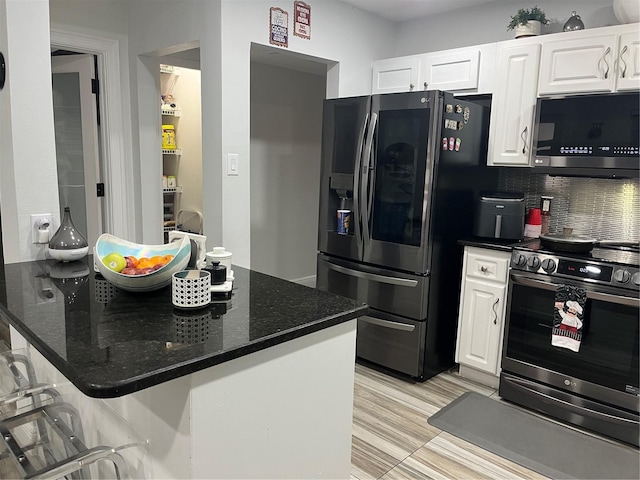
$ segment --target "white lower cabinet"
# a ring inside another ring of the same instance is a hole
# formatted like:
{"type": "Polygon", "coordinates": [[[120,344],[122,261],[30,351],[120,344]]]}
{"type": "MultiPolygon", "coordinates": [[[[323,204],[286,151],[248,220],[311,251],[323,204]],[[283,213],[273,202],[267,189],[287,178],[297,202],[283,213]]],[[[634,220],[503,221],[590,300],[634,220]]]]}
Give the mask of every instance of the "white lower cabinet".
{"type": "Polygon", "coordinates": [[[464,253],[463,270],[455,361],[460,364],[460,374],[496,388],[500,371],[501,350],[503,337],[510,252],[500,251],[467,246],[464,253]]]}

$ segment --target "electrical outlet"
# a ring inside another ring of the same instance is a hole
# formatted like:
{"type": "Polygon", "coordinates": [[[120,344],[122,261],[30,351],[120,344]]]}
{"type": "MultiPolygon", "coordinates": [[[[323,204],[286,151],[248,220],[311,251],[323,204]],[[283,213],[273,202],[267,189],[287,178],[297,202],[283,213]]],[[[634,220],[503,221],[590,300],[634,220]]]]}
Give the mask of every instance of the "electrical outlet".
{"type": "Polygon", "coordinates": [[[52,214],[47,213],[45,214],[31,214],[31,221],[32,243],[37,244],[47,244],[51,238],[53,231],[52,214]]]}
{"type": "Polygon", "coordinates": [[[36,275],[35,280],[35,296],[36,304],[52,303],[56,302],[56,289],[51,279],[48,275],[36,275]]]}

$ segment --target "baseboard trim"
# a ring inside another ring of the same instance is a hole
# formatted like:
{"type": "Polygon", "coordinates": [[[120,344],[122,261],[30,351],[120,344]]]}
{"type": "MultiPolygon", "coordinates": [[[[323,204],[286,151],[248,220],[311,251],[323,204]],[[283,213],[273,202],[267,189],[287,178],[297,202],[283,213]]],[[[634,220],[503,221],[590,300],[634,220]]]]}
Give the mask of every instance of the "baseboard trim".
{"type": "Polygon", "coordinates": [[[291,280],[292,282],[300,284],[308,287],[315,288],[316,286],[316,275],[312,275],[312,276],[303,277],[296,279],[291,280]]]}

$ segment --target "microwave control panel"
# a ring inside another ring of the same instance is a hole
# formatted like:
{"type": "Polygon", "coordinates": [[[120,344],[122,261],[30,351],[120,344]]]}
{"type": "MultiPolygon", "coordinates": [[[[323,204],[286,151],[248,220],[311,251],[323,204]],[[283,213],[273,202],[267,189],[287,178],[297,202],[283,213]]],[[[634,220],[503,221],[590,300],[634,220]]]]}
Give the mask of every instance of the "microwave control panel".
{"type": "Polygon", "coordinates": [[[589,146],[560,146],[559,153],[566,156],[569,155],[589,156],[594,155],[602,157],[611,156],[636,156],[640,155],[640,148],[636,146],[595,146],[597,147],[589,146]]]}

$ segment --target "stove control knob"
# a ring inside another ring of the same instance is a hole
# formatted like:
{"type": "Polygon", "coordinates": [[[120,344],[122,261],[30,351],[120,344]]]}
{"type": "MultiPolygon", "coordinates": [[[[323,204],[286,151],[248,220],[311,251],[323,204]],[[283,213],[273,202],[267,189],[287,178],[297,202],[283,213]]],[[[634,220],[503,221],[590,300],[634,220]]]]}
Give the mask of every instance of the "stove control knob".
{"type": "Polygon", "coordinates": [[[514,253],[513,256],[513,263],[517,266],[524,266],[527,264],[527,260],[526,256],[520,253],[514,253]]]}
{"type": "Polygon", "coordinates": [[[628,271],[623,269],[618,269],[620,270],[615,271],[613,278],[614,278],[615,282],[622,283],[626,283],[630,280],[631,276],[631,275],[628,271]]]}
{"type": "Polygon", "coordinates": [[[631,282],[636,286],[640,286],[640,272],[636,272],[632,277],[631,282]]]}
{"type": "Polygon", "coordinates": [[[533,256],[528,259],[527,264],[529,267],[537,270],[540,266],[540,260],[537,256],[533,256]]]}
{"type": "Polygon", "coordinates": [[[549,258],[547,258],[542,261],[541,265],[544,271],[548,273],[552,273],[554,271],[556,267],[556,263],[553,259],[549,258]]]}

